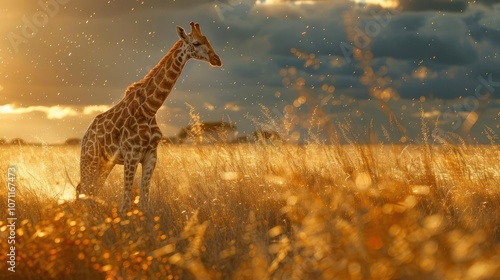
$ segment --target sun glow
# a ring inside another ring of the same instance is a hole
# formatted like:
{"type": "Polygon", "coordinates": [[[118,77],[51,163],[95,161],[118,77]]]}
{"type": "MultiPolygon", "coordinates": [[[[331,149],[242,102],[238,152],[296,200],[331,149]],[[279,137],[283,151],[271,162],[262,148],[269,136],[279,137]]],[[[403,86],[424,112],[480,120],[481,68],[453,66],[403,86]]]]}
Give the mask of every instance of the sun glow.
{"type": "Polygon", "coordinates": [[[10,114],[14,113],[14,111],[13,107],[9,104],[5,105],[1,105],[0,108],[0,114],[10,114]]]}
{"type": "Polygon", "coordinates": [[[318,1],[308,0],[257,0],[256,3],[256,5],[265,5],[284,4],[286,3],[295,5],[312,4],[316,4],[314,3],[318,1]]]}

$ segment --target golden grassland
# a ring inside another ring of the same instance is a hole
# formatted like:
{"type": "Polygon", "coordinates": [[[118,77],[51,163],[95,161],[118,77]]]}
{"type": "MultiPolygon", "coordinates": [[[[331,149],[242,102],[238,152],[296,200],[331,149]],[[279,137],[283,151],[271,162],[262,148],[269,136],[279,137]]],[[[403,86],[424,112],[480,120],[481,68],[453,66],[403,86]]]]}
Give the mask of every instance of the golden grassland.
{"type": "Polygon", "coordinates": [[[0,278],[23,279],[492,279],[500,277],[500,146],[428,145],[312,145],[298,146],[282,144],[220,144],[195,146],[160,146],[159,161],[152,181],[150,213],[138,212],[138,197],[133,210],[122,218],[117,211],[121,198],[123,182],[121,165],[116,167],[97,198],[89,198],[77,204],[72,200],[79,173],[79,147],[51,146],[34,147],[24,146],[0,147],[1,175],[0,207],[4,214],[7,208],[7,169],[11,164],[16,166],[16,273],[7,271],[8,233],[6,214],[0,222],[0,278]]]}

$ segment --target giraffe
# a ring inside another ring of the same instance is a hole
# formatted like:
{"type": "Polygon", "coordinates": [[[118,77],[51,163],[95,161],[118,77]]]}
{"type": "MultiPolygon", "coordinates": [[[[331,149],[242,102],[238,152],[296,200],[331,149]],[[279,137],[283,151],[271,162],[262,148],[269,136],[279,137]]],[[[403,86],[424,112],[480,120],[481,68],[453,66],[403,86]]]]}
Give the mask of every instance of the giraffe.
{"type": "Polygon", "coordinates": [[[162,137],[155,115],[171,91],[183,68],[188,60],[195,59],[208,62],[212,66],[222,67],[222,63],[220,58],[215,52],[208,40],[202,33],[198,23],[190,22],[191,30],[190,35],[181,27],[177,25],[177,32],[179,39],[154,68],[140,81],[132,84],[126,89],[124,97],[115,105],[107,111],[97,116],[89,126],[82,140],[80,167],[81,179],[76,189],[77,199],[83,195],[94,196],[98,188],[103,185],[110,172],[116,164],[124,165],[124,189],[123,200],[120,210],[124,214],[131,206],[133,181],[139,164],[141,165],[142,173],[140,191],[140,209],[146,212],[149,199],[149,189],[150,181],[156,165],[157,157],[157,147],[162,137]]]}

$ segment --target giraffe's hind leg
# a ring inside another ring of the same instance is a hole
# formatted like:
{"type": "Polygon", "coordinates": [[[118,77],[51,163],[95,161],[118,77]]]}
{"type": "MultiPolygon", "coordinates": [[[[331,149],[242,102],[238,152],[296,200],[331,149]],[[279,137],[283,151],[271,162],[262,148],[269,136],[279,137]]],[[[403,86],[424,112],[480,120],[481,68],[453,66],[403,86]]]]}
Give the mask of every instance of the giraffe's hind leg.
{"type": "Polygon", "coordinates": [[[122,215],[129,211],[132,203],[132,191],[134,178],[136,173],[139,161],[133,158],[133,154],[132,154],[128,156],[127,155],[124,164],[124,189],[123,200],[120,211],[122,215]]]}
{"type": "Polygon", "coordinates": [[[142,173],[140,193],[140,205],[141,211],[145,212],[148,210],[149,200],[149,191],[151,178],[153,174],[156,165],[157,159],[157,153],[155,149],[149,153],[144,160],[142,164],[142,173]]]}

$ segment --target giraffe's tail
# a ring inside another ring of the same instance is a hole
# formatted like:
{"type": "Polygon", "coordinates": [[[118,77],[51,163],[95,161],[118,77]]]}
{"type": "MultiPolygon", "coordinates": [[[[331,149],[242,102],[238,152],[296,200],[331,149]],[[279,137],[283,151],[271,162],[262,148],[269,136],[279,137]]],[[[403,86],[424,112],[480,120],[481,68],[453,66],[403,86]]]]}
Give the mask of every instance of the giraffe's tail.
{"type": "Polygon", "coordinates": [[[77,188],[78,186],[75,187],[75,185],[71,179],[68,173],[68,171],[66,167],[65,168],[65,173],[67,181],[71,184],[69,185],[71,185],[75,188],[77,188]]]}
{"type": "Polygon", "coordinates": [[[81,183],[79,183],[75,188],[76,198],[77,200],[80,196],[81,190],[81,183]]]}
{"type": "Polygon", "coordinates": [[[81,183],[80,183],[75,186],[75,185],[71,179],[68,172],[67,168],[65,166],[65,173],[67,182],[69,182],[69,184],[75,188],[76,193],[76,197],[77,199],[81,190],[81,183]]]}

